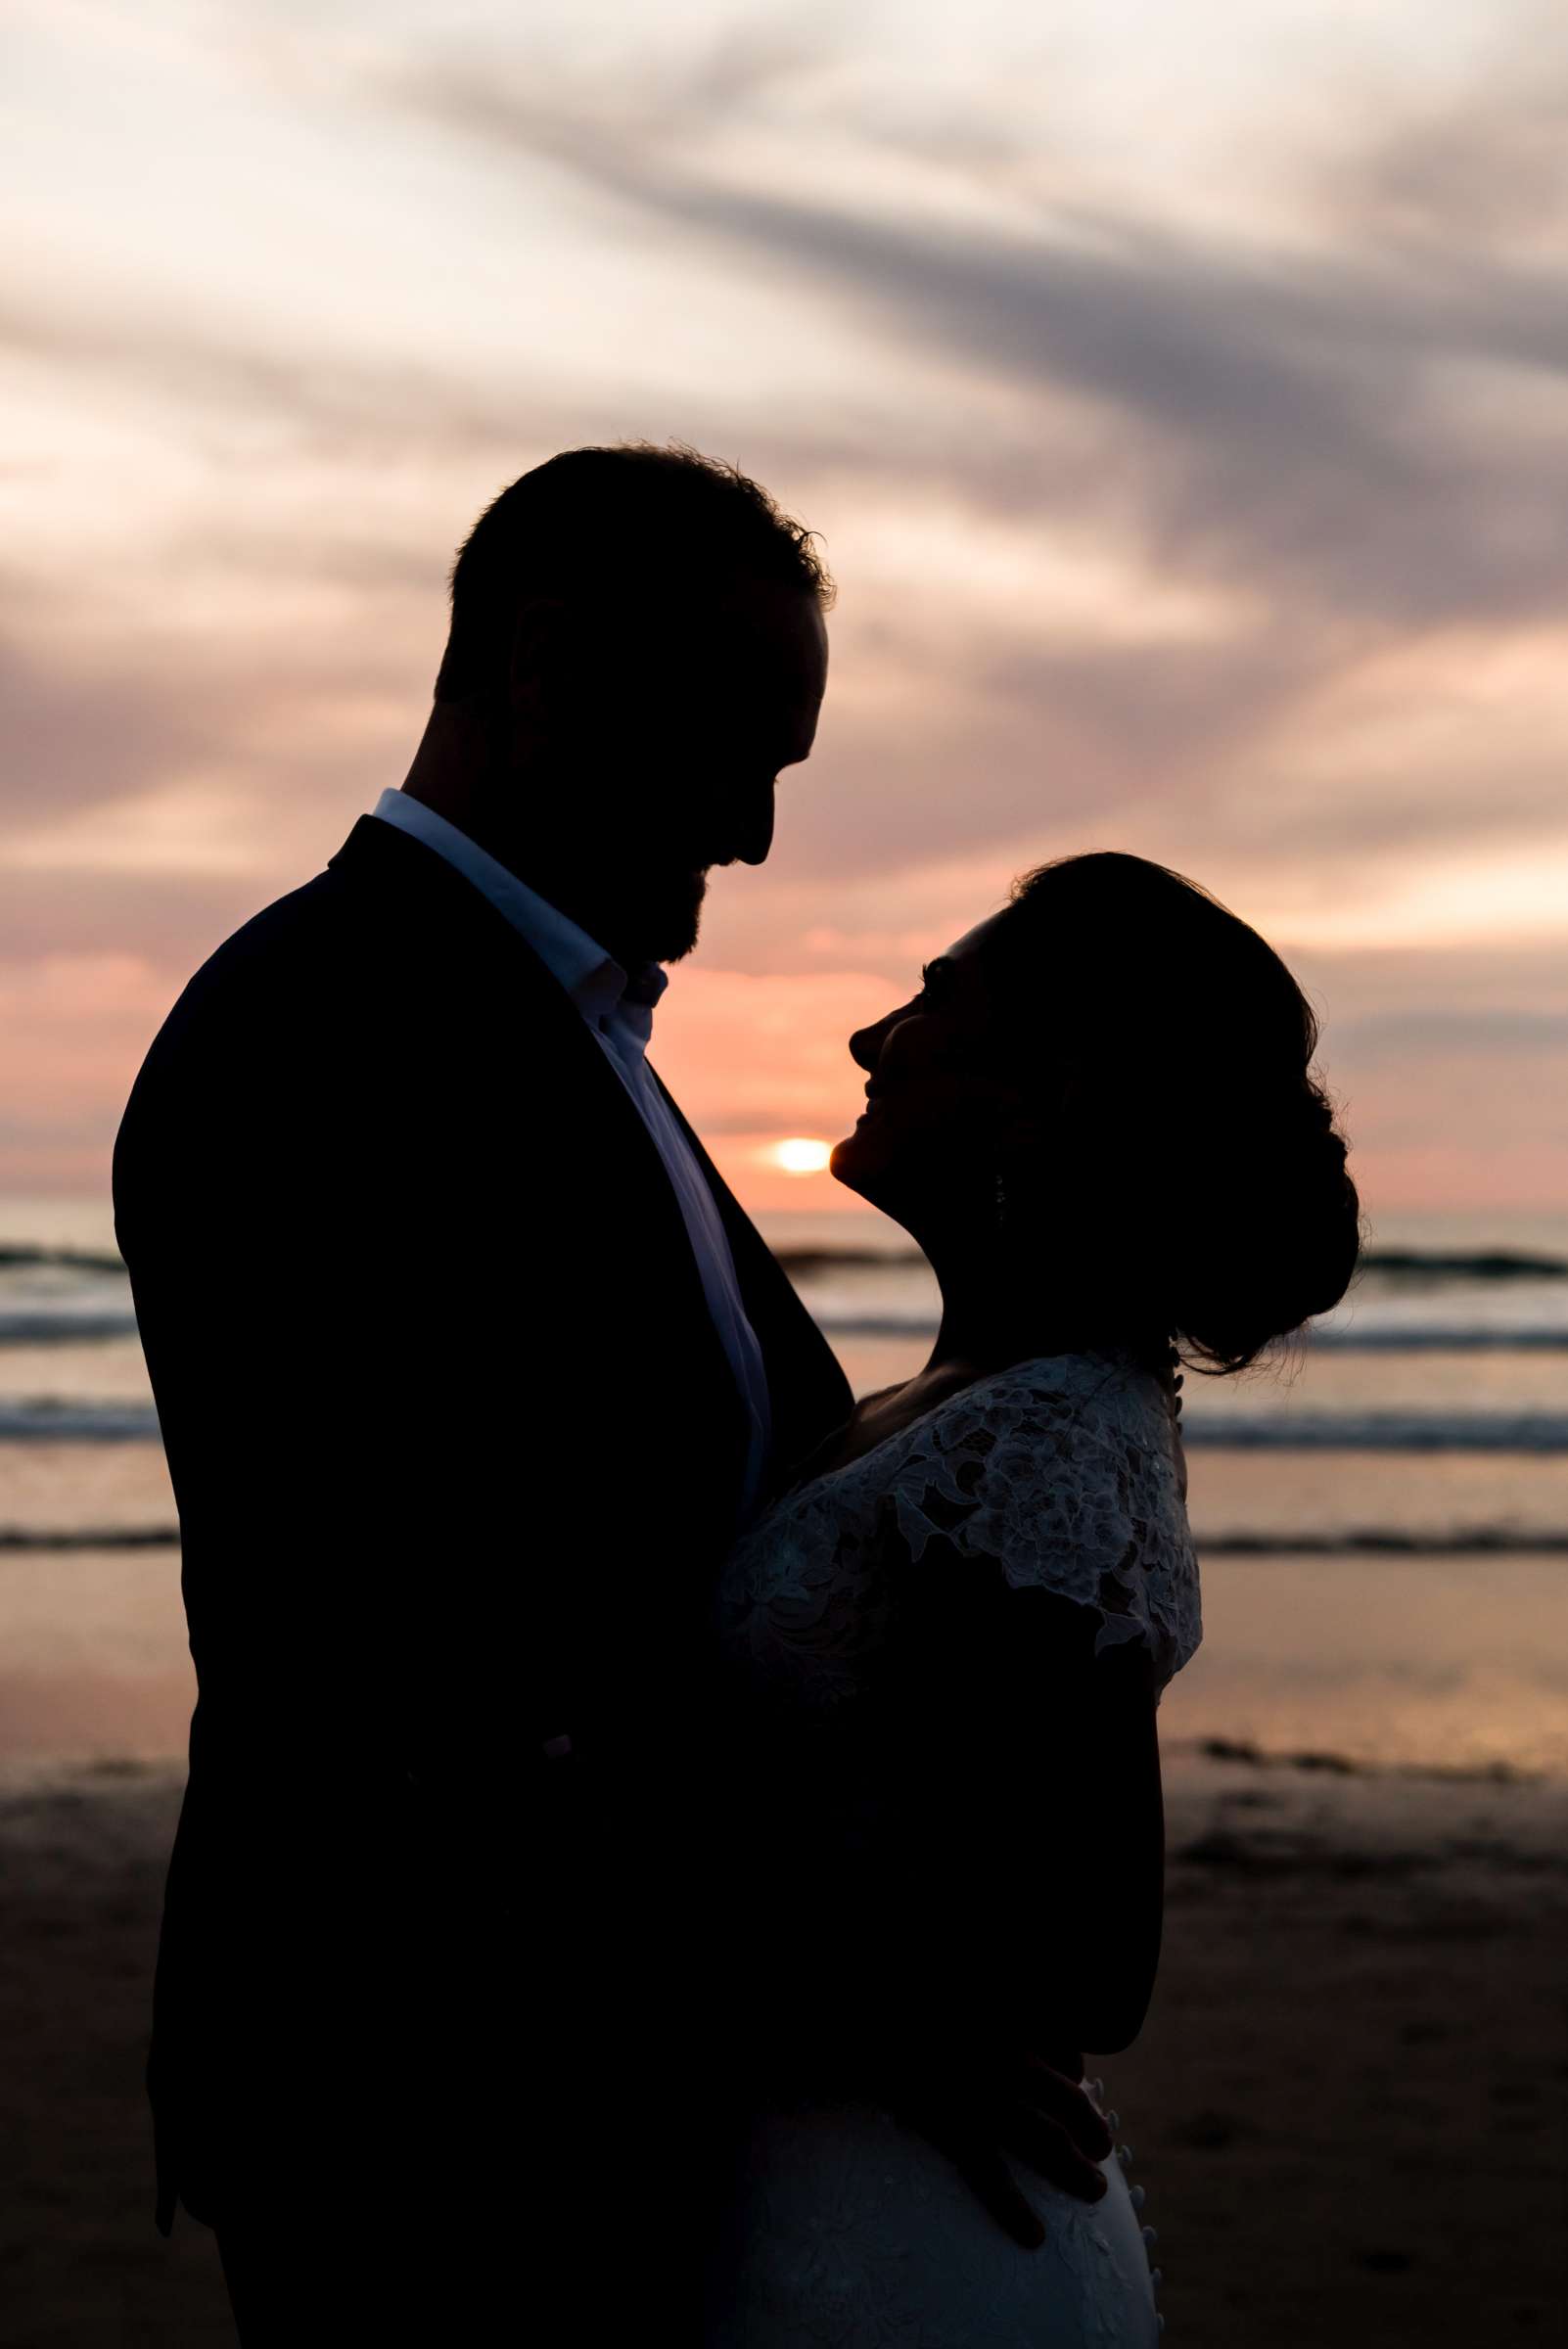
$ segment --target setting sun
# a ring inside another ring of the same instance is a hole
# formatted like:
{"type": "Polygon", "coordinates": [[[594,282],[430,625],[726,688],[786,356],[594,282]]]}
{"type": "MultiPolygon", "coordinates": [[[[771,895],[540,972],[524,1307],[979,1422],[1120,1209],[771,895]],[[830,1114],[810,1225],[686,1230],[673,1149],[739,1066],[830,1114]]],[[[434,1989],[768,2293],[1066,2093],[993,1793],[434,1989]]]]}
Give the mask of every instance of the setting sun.
{"type": "Polygon", "coordinates": [[[805,1137],[790,1137],[776,1143],[765,1153],[777,1167],[788,1174],[804,1175],[823,1172],[828,1166],[831,1155],[831,1144],[817,1139],[805,1137]]]}

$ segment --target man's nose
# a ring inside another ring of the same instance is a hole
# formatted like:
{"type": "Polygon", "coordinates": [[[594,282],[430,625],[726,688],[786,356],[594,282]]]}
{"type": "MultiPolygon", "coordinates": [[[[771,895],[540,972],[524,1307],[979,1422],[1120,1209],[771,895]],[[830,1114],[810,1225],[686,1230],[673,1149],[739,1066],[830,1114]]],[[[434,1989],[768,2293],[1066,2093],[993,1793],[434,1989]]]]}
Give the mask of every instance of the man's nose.
{"type": "Polygon", "coordinates": [[[743,810],[734,835],[733,853],[740,860],[755,866],[764,862],[771,848],[775,825],[775,804],[773,788],[770,784],[765,793],[753,800],[743,810]]]}
{"type": "Polygon", "coordinates": [[[849,1049],[854,1062],[868,1074],[874,1073],[880,1047],[881,1024],[853,1033],[849,1040],[849,1049]]]}

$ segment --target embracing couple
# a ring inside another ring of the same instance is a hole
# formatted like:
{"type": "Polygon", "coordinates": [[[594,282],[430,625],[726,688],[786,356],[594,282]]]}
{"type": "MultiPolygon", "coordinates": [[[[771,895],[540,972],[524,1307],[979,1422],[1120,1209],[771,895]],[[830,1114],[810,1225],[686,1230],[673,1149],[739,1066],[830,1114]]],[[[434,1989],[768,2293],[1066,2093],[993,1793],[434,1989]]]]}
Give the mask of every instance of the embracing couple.
{"type": "Polygon", "coordinates": [[[162,2229],[184,2208],[215,2229],[243,2343],[670,2340],[690,2349],[1149,2343],[1160,2326],[1140,2194],[1085,2059],[1134,2041],[1155,1980],[1163,1901],[1157,1699],[1201,1636],[1175,1364],[1231,1372],[1343,1293],[1358,1252],[1357,1199],[1313,1063],[1316,1028],[1299,988],[1264,940],[1191,882],[1127,854],[1069,856],[1028,874],[848,1044],[867,1095],[832,1172],[910,1231],[941,1280],[942,1327],[923,1370],[860,1400],[649,1060],[664,968],[691,951],[711,868],[767,856],[778,774],[809,755],[826,679],[829,584],[807,533],[754,483],[690,451],[632,445],[559,455],[505,490],[461,549],[433,713],[403,788],[386,792],[319,875],[244,925],[195,975],[149,1051],[116,1143],[115,1208],[177,1499],[198,1699],[160,1951],[150,2066],[162,2229]]]}

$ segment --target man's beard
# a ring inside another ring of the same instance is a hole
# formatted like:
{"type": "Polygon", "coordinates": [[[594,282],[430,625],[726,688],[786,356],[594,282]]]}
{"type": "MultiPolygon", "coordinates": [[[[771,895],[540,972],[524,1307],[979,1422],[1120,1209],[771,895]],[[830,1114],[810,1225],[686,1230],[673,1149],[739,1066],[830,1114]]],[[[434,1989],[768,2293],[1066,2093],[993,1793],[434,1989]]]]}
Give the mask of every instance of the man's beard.
{"type": "Polygon", "coordinates": [[[633,908],[628,908],[628,933],[638,940],[645,960],[669,964],[692,952],[699,936],[701,912],[707,890],[706,871],[669,873],[644,876],[633,908]]]}

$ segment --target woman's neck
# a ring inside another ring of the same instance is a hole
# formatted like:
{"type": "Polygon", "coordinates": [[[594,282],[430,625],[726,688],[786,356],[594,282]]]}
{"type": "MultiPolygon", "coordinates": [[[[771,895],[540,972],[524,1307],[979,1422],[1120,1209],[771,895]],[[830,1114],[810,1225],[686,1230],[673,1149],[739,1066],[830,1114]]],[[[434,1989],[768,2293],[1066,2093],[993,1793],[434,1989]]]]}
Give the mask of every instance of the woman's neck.
{"type": "Polygon", "coordinates": [[[981,1243],[926,1244],[925,1251],[937,1276],[942,1298],[941,1320],[925,1373],[936,1375],[967,1364],[980,1374],[1049,1354],[1121,1344],[1161,1357],[1168,1342],[1157,1313],[1138,1313],[1107,1296],[1102,1283],[1089,1290],[1064,1270],[1054,1277],[998,1235],[988,1235],[981,1243]]]}
{"type": "Polygon", "coordinates": [[[1049,1332],[1052,1317],[1048,1303],[1039,1296],[1038,1281],[1027,1279],[999,1235],[984,1234],[980,1239],[945,1240],[934,1235],[923,1243],[941,1291],[942,1312],[936,1340],[926,1369],[934,1373],[968,1364],[982,1373],[1050,1349],[1049,1332]]]}

